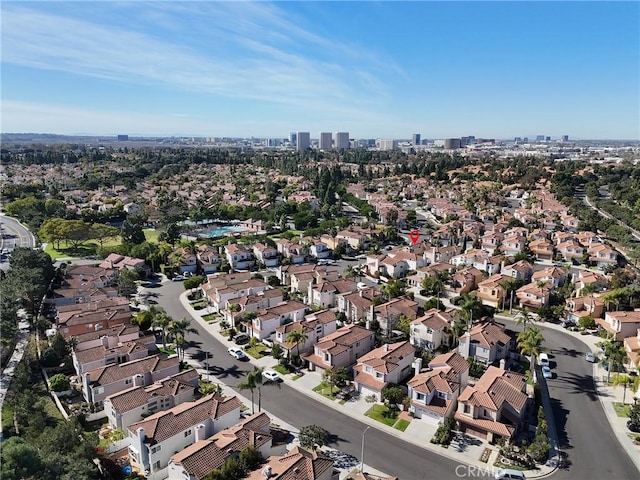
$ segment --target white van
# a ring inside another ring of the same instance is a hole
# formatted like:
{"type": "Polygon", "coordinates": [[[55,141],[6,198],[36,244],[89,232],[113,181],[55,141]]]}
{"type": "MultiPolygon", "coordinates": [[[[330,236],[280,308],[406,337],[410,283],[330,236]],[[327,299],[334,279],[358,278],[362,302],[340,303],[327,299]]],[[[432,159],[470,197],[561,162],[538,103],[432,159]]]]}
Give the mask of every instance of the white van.
{"type": "Polygon", "coordinates": [[[527,480],[523,472],[518,470],[510,469],[501,469],[496,472],[495,479],[498,480],[527,480]]]}
{"type": "Polygon", "coordinates": [[[545,353],[540,353],[539,358],[539,364],[543,367],[549,367],[549,359],[547,354],[545,353]]]}

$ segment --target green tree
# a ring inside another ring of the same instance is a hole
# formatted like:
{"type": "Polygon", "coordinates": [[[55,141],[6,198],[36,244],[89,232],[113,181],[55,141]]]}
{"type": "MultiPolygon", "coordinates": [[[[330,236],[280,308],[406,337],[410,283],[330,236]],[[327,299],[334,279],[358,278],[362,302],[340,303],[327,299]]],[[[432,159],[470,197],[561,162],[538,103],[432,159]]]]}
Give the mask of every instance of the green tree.
{"type": "Polygon", "coordinates": [[[392,405],[401,404],[405,396],[404,392],[403,392],[402,388],[397,385],[390,385],[381,391],[381,396],[383,400],[392,405]]]}
{"type": "Polygon", "coordinates": [[[533,379],[536,357],[541,353],[541,347],[544,342],[544,338],[539,328],[533,327],[529,327],[517,335],[517,345],[523,355],[527,355],[530,356],[530,373],[533,379]]]}
{"type": "Polygon", "coordinates": [[[581,329],[593,329],[596,327],[596,323],[594,319],[590,315],[587,315],[580,317],[578,321],[578,324],[581,329]]]}
{"type": "Polygon", "coordinates": [[[288,343],[292,343],[296,345],[296,351],[299,358],[300,355],[300,343],[305,344],[308,338],[306,331],[303,329],[296,329],[298,330],[293,330],[288,334],[286,339],[288,343]]]}
{"type": "Polygon", "coordinates": [[[623,363],[626,356],[626,352],[621,342],[614,339],[607,339],[607,340],[597,343],[597,346],[601,348],[603,352],[603,363],[608,364],[607,375],[607,381],[609,383],[611,372],[617,370],[623,363]]]}
{"type": "Polygon", "coordinates": [[[136,282],[139,280],[139,275],[137,271],[124,268],[119,271],[117,282],[118,295],[128,298],[137,292],[138,286],[136,282]]]}
{"type": "Polygon", "coordinates": [[[42,468],[42,464],[36,447],[27,443],[23,438],[16,436],[12,436],[2,443],[1,457],[2,461],[0,470],[2,479],[10,480],[37,479],[42,468]]]}
{"type": "Polygon", "coordinates": [[[100,248],[102,248],[105,241],[117,238],[120,234],[120,230],[116,227],[115,227],[101,223],[95,223],[91,225],[91,231],[90,236],[98,241],[100,248]]]}
{"type": "Polygon", "coordinates": [[[121,228],[121,235],[123,243],[135,245],[144,243],[146,240],[143,229],[144,219],[139,216],[131,216],[124,221],[121,228]]]}
{"type": "Polygon", "coordinates": [[[305,426],[300,429],[299,438],[300,444],[303,448],[315,450],[320,447],[327,445],[330,439],[330,433],[323,428],[317,425],[308,425],[310,426],[305,426]]]}
{"type": "Polygon", "coordinates": [[[324,370],[322,377],[323,381],[328,384],[330,389],[329,391],[330,395],[333,395],[333,388],[343,383],[348,377],[346,371],[342,366],[338,368],[324,370]]]}
{"type": "MultiPolygon", "coordinates": [[[[255,413],[254,392],[258,385],[255,370],[255,368],[253,372],[248,372],[244,380],[236,386],[240,390],[250,390],[251,394],[251,410],[253,415],[255,413]]],[[[262,373],[260,371],[260,376],[262,373]]]]}
{"type": "Polygon", "coordinates": [[[199,335],[198,330],[190,325],[190,320],[183,318],[179,320],[174,320],[170,322],[167,328],[168,336],[174,340],[176,345],[176,348],[181,359],[184,360],[185,350],[185,345],[189,345],[185,338],[188,333],[199,335]]]}
{"type": "Polygon", "coordinates": [[[163,348],[166,349],[167,337],[167,333],[168,329],[172,322],[172,318],[165,313],[164,311],[160,311],[154,318],[152,324],[153,328],[159,328],[161,329],[163,344],[163,348]]]}
{"type": "Polygon", "coordinates": [[[515,319],[517,325],[523,325],[524,329],[525,329],[534,323],[534,319],[530,311],[526,308],[525,308],[519,312],[515,319]]]}

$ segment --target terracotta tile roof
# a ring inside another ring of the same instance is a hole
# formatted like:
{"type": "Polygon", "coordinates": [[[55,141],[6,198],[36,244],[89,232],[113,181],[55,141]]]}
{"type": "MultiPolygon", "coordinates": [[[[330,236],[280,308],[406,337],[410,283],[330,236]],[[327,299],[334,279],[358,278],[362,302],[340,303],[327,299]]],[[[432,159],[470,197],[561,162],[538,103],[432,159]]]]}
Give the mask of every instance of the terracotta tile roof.
{"type": "Polygon", "coordinates": [[[151,343],[155,343],[155,336],[147,336],[134,340],[127,341],[111,348],[104,347],[103,345],[75,352],[75,355],[78,361],[82,364],[99,360],[112,355],[130,355],[136,352],[145,351],[149,351],[147,346],[151,343]]]}
{"type": "Polygon", "coordinates": [[[196,442],[170,458],[170,462],[181,464],[184,471],[198,480],[202,479],[213,470],[222,466],[226,460],[233,454],[241,451],[249,445],[259,448],[273,440],[272,436],[268,433],[269,417],[263,412],[249,417],[248,421],[242,422],[237,425],[221,431],[207,439],[196,442]],[[263,429],[263,422],[259,422],[260,428],[252,428],[249,424],[253,423],[256,416],[266,417],[266,430],[263,429]]]}
{"type": "MultiPolygon", "coordinates": [[[[504,326],[493,322],[483,323],[474,325],[468,333],[470,334],[470,341],[486,347],[490,347],[496,344],[501,345],[506,345],[510,342],[511,337],[503,331],[504,326]]],[[[462,342],[466,342],[466,334],[462,334],[459,339],[462,342]]]]}
{"type": "Polygon", "coordinates": [[[425,326],[434,330],[445,329],[450,325],[452,321],[451,310],[443,312],[435,308],[433,308],[427,311],[426,311],[424,315],[416,319],[411,322],[412,324],[417,325],[421,324],[425,326]]]}
{"type": "Polygon", "coordinates": [[[455,420],[469,425],[484,430],[509,438],[514,434],[515,428],[503,423],[485,419],[473,418],[458,412],[456,412],[454,416],[455,420]]]}
{"type": "Polygon", "coordinates": [[[197,425],[209,419],[216,419],[238,409],[238,414],[241,403],[237,396],[225,397],[216,394],[210,394],[194,402],[186,402],[168,410],[155,413],[142,421],[133,424],[128,427],[129,431],[135,434],[138,428],[144,428],[145,434],[145,443],[152,445],[162,442],[176,435],[181,434],[184,430],[197,425]]]}
{"type": "Polygon", "coordinates": [[[371,367],[378,372],[387,373],[391,372],[399,367],[399,364],[402,359],[414,355],[415,351],[414,347],[407,341],[402,341],[391,344],[386,344],[363,355],[358,360],[358,365],[366,365],[371,367]]]}
{"type": "Polygon", "coordinates": [[[316,344],[316,348],[327,351],[334,354],[347,350],[357,342],[361,341],[373,335],[373,332],[357,325],[349,325],[339,329],[335,332],[324,337],[316,344]]]}
{"type": "Polygon", "coordinates": [[[429,367],[433,369],[442,368],[447,368],[447,374],[453,373],[455,378],[469,370],[469,364],[466,359],[456,352],[450,352],[435,356],[429,363],[429,367]]]}
{"type": "Polygon", "coordinates": [[[168,358],[165,354],[158,354],[152,356],[120,364],[100,367],[89,372],[91,382],[94,382],[98,385],[107,385],[115,382],[135,375],[141,373],[159,371],[169,367],[180,364],[177,356],[168,358]]]}
{"type": "Polygon", "coordinates": [[[271,456],[267,460],[259,469],[251,472],[244,480],[265,480],[263,472],[265,468],[270,467],[272,477],[281,480],[316,480],[324,476],[327,471],[333,468],[333,461],[320,452],[309,452],[297,446],[284,455],[280,456],[271,456]]]}
{"type": "Polygon", "coordinates": [[[99,339],[104,336],[110,337],[121,336],[127,335],[136,331],[139,331],[139,327],[136,325],[131,325],[121,324],[109,328],[96,331],[89,332],[72,336],[77,340],[77,345],[85,342],[99,339]]]}
{"type": "Polygon", "coordinates": [[[131,388],[109,396],[107,399],[119,414],[127,412],[147,404],[153,397],[163,397],[174,396],[185,391],[195,389],[193,382],[199,378],[199,375],[195,369],[191,369],[166,378],[146,387],[142,386],[131,388]]]}
{"type": "Polygon", "coordinates": [[[487,370],[480,379],[475,386],[467,386],[460,396],[458,401],[472,403],[473,405],[480,406],[496,411],[506,402],[517,412],[521,412],[527,401],[528,396],[524,392],[526,385],[526,376],[513,372],[503,370],[493,366],[489,366],[487,370]]]}
{"type": "Polygon", "coordinates": [[[445,393],[451,393],[458,389],[458,385],[452,385],[447,378],[448,371],[445,369],[436,369],[432,370],[425,370],[414,376],[407,384],[416,391],[421,393],[430,394],[431,392],[438,391],[445,393]]]}
{"type": "Polygon", "coordinates": [[[429,404],[422,403],[414,400],[410,403],[416,407],[433,411],[433,412],[443,416],[445,415],[452,401],[441,398],[437,396],[434,396],[429,404]]]}

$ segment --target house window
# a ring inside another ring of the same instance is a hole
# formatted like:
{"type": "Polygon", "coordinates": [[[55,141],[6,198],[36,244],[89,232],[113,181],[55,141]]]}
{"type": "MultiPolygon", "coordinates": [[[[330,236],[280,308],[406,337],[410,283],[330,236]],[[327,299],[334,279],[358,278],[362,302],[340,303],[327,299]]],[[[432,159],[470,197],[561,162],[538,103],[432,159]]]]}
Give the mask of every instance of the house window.
{"type": "Polygon", "coordinates": [[[464,404],[464,410],[463,410],[465,414],[469,414],[471,412],[471,408],[469,404],[464,404]]]}
{"type": "Polygon", "coordinates": [[[100,386],[98,387],[96,387],[93,392],[95,396],[96,395],[99,395],[103,393],[104,393],[104,387],[100,386]]]}
{"type": "Polygon", "coordinates": [[[158,445],[151,448],[151,454],[155,454],[157,452],[161,451],[161,445],[158,445]]]}
{"type": "Polygon", "coordinates": [[[161,461],[160,463],[160,461],[156,461],[153,465],[153,470],[159,470],[160,468],[161,461]]]}
{"type": "Polygon", "coordinates": [[[192,430],[190,429],[186,431],[185,430],[184,437],[187,437],[191,435],[192,434],[192,430]]]}
{"type": "Polygon", "coordinates": [[[425,394],[421,393],[417,393],[416,398],[421,401],[425,400],[426,396],[425,394]]]}
{"type": "Polygon", "coordinates": [[[133,382],[131,378],[127,378],[126,380],[125,378],[124,384],[127,385],[131,385],[133,382]]]}

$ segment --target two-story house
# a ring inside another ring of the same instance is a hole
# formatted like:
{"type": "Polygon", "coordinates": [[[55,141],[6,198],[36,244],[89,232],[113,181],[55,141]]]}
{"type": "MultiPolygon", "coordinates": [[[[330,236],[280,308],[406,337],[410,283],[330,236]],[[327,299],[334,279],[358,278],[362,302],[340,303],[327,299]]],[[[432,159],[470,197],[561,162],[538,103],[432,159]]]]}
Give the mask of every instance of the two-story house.
{"type": "Polygon", "coordinates": [[[483,275],[481,271],[474,267],[466,267],[461,270],[454,273],[451,278],[451,286],[444,287],[451,291],[456,295],[462,295],[476,289],[478,285],[478,283],[482,281],[483,275]]]}
{"type": "Polygon", "coordinates": [[[312,244],[310,245],[309,250],[309,254],[313,257],[317,259],[324,259],[328,258],[332,255],[332,251],[326,243],[322,241],[318,240],[314,240],[312,244]]]}
{"type": "Polygon", "coordinates": [[[200,245],[197,250],[196,257],[201,271],[206,275],[215,273],[219,271],[222,265],[222,258],[217,247],[206,245],[200,245]]]}
{"type": "Polygon", "coordinates": [[[633,311],[618,311],[606,312],[604,319],[600,318],[596,319],[597,324],[603,329],[607,331],[615,340],[623,341],[625,337],[630,337],[634,335],[640,327],[640,308],[633,311]]]}
{"type": "Polygon", "coordinates": [[[256,264],[252,253],[243,246],[238,244],[230,244],[225,246],[225,252],[227,261],[233,270],[246,270],[256,264]]]}
{"type": "Polygon", "coordinates": [[[352,323],[366,319],[369,314],[374,298],[380,296],[381,294],[377,289],[369,287],[371,288],[359,289],[357,293],[345,294],[341,294],[337,295],[338,299],[338,311],[344,313],[346,318],[347,322],[352,323]]]}
{"type": "Polygon", "coordinates": [[[400,320],[403,315],[411,321],[418,317],[417,316],[419,306],[418,303],[408,297],[397,297],[379,305],[370,307],[369,320],[372,322],[377,321],[381,329],[390,335],[400,320]]]}
{"type": "Polygon", "coordinates": [[[324,480],[335,480],[334,469],[334,461],[322,452],[314,450],[310,451],[304,449],[299,446],[295,446],[288,452],[282,455],[268,457],[260,468],[249,473],[243,480],[257,480],[273,479],[292,480],[303,479],[324,480]]]}
{"type": "Polygon", "coordinates": [[[548,261],[553,260],[554,254],[554,248],[553,244],[549,239],[545,238],[540,238],[533,240],[529,243],[529,247],[531,251],[535,254],[537,260],[548,261]]]}
{"type": "Polygon", "coordinates": [[[174,252],[170,255],[170,259],[173,264],[177,266],[179,272],[182,273],[188,272],[192,273],[196,273],[197,269],[198,263],[197,255],[184,247],[180,247],[174,252]]]}
{"type": "Polygon", "coordinates": [[[534,270],[533,265],[525,260],[521,260],[510,265],[506,265],[501,268],[501,274],[511,277],[518,280],[522,280],[528,283],[532,277],[534,270]]]}
{"type": "Polygon", "coordinates": [[[154,335],[140,338],[119,343],[112,343],[116,338],[106,336],[102,337],[102,344],[98,346],[86,349],[72,351],[72,357],[76,374],[80,377],[84,372],[96,369],[102,366],[128,362],[134,360],[144,358],[157,351],[154,335]]]}
{"type": "Polygon", "coordinates": [[[162,353],[124,363],[104,366],[84,373],[81,379],[84,398],[86,402],[95,404],[98,408],[102,407],[103,400],[110,395],[135,386],[142,386],[150,384],[179,372],[179,360],[177,356],[168,357],[162,353]]]}
{"type": "Polygon", "coordinates": [[[274,248],[259,242],[258,242],[253,245],[253,253],[259,263],[264,265],[266,267],[274,267],[279,264],[278,251],[274,248]]]}
{"type": "Polygon", "coordinates": [[[361,356],[354,367],[355,383],[358,391],[364,395],[374,395],[378,401],[382,401],[381,394],[382,390],[390,384],[399,384],[411,374],[415,351],[412,345],[407,340],[390,344],[386,344],[361,356]]]}
{"type": "Polygon", "coordinates": [[[419,357],[415,362],[415,374],[408,384],[410,402],[410,410],[416,418],[422,418],[431,423],[441,423],[455,412],[457,397],[468,382],[469,363],[454,351],[434,357],[426,369],[422,369],[422,361],[419,357]]]}
{"type": "Polygon", "coordinates": [[[596,264],[599,268],[604,269],[608,267],[617,265],[618,261],[618,253],[613,249],[602,243],[594,243],[588,246],[589,261],[596,264]]]}
{"type": "Polygon", "coordinates": [[[306,254],[305,250],[303,246],[297,243],[291,241],[287,239],[283,238],[276,242],[277,250],[283,257],[289,259],[290,263],[295,265],[304,263],[306,259],[306,254]]]}
{"type": "Polygon", "coordinates": [[[525,375],[490,366],[474,386],[467,386],[458,398],[458,406],[454,417],[458,424],[461,431],[475,437],[494,442],[500,439],[510,440],[515,436],[527,415],[532,401],[526,393],[527,380],[525,375]]]}
{"type": "Polygon", "coordinates": [[[423,316],[417,318],[411,322],[410,333],[410,341],[412,345],[433,351],[439,348],[443,345],[449,345],[449,335],[450,327],[454,321],[452,316],[453,308],[443,312],[435,308],[433,308],[425,312],[423,316]]]}
{"type": "MultiPolygon", "coordinates": [[[[625,337],[623,343],[627,356],[628,361],[627,364],[627,370],[631,372],[635,372],[637,373],[640,369],[640,328],[638,328],[635,336],[625,337]]],[[[640,389],[636,394],[636,396],[640,396],[640,389]]]]}
{"type": "Polygon", "coordinates": [[[548,267],[538,271],[534,272],[532,276],[532,282],[549,282],[553,288],[560,288],[566,281],[568,272],[565,268],[553,266],[554,267],[548,267]]]}
{"type": "Polygon", "coordinates": [[[271,420],[265,412],[259,412],[242,420],[237,424],[221,431],[206,439],[201,439],[171,457],[168,466],[168,480],[202,480],[215,469],[220,469],[229,458],[237,458],[242,451],[251,445],[265,458],[274,455],[281,455],[286,452],[286,443],[276,444],[269,428],[271,420]]]}
{"type": "Polygon", "coordinates": [[[511,277],[501,274],[495,274],[478,283],[477,297],[481,300],[484,305],[488,305],[498,309],[503,305],[507,296],[507,291],[505,286],[511,279],[511,277]]]}
{"type": "Polygon", "coordinates": [[[292,352],[302,354],[311,351],[316,343],[322,338],[336,331],[337,327],[336,314],[330,310],[310,313],[305,316],[304,321],[288,323],[280,326],[276,329],[275,337],[273,341],[281,346],[286,356],[290,356],[292,352]],[[303,331],[307,339],[303,342],[293,342],[288,339],[289,335],[293,331],[303,331]]]}
{"type": "Polygon", "coordinates": [[[513,345],[512,339],[504,330],[504,325],[491,321],[476,324],[468,331],[459,338],[458,352],[464,359],[471,358],[477,362],[489,365],[498,360],[506,358],[513,345]]]}
{"type": "Polygon", "coordinates": [[[241,401],[236,397],[223,397],[217,394],[210,394],[194,402],[186,402],[167,410],[158,412],[128,427],[127,432],[131,440],[129,447],[129,455],[132,466],[147,475],[153,475],[158,478],[166,478],[169,460],[174,455],[195,442],[208,438],[214,434],[237,423],[240,419],[240,411],[241,401]]]}
{"type": "Polygon", "coordinates": [[[104,410],[112,429],[123,429],[134,423],[141,421],[146,416],[153,414],[160,410],[166,410],[184,402],[193,401],[196,387],[198,387],[199,375],[195,369],[189,369],[156,382],[148,386],[136,386],[109,396],[104,401],[104,410]]]}
{"type": "Polygon", "coordinates": [[[527,284],[517,289],[515,293],[518,303],[521,308],[527,308],[535,310],[545,306],[548,306],[551,292],[553,287],[551,282],[536,282],[527,284]]]}
{"type": "Polygon", "coordinates": [[[567,299],[565,303],[565,310],[566,314],[565,319],[565,323],[577,325],[581,317],[586,316],[590,316],[593,318],[601,318],[604,312],[604,302],[601,298],[590,295],[567,299]]]}
{"type": "Polygon", "coordinates": [[[57,307],[55,321],[56,327],[62,334],[65,338],[69,338],[90,332],[94,332],[125,324],[131,323],[132,313],[128,299],[121,297],[115,297],[113,298],[104,298],[86,303],[81,303],[77,305],[66,305],[57,307]]]}
{"type": "Polygon", "coordinates": [[[275,333],[277,328],[288,321],[294,322],[302,320],[306,313],[308,306],[300,302],[294,301],[289,301],[275,306],[259,311],[257,317],[251,320],[248,328],[250,335],[262,340],[270,337],[275,333]]]}
{"type": "Polygon", "coordinates": [[[357,291],[357,283],[350,279],[340,279],[333,281],[321,281],[317,284],[309,283],[307,294],[307,301],[310,305],[314,305],[326,308],[336,307],[337,303],[337,296],[341,294],[346,295],[357,291]]]}
{"type": "Polygon", "coordinates": [[[335,332],[324,337],[315,344],[313,352],[302,357],[309,362],[309,368],[312,370],[319,370],[321,371],[343,367],[347,369],[351,368],[356,362],[358,358],[368,352],[373,348],[375,341],[375,332],[356,325],[347,325],[339,329],[335,332]]]}

